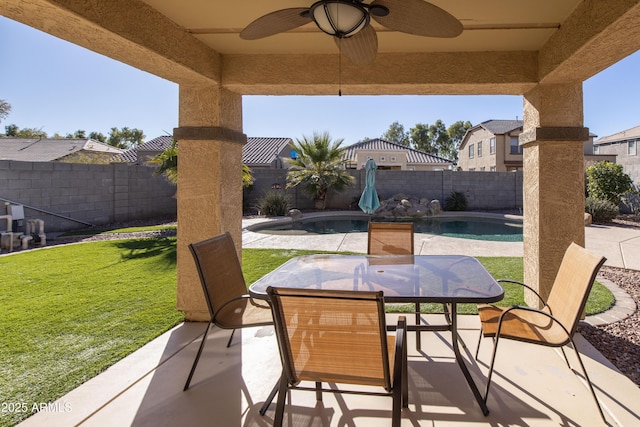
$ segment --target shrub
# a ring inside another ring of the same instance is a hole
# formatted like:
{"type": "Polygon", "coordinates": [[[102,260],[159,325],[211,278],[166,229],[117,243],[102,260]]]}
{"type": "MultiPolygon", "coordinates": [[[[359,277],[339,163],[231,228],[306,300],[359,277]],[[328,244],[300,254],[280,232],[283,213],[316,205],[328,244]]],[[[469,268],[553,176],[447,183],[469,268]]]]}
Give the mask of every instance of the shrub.
{"type": "Polygon", "coordinates": [[[623,170],[622,165],[603,161],[593,164],[587,168],[587,184],[588,196],[595,199],[606,200],[618,207],[621,203],[622,196],[633,190],[631,178],[623,170]]]}
{"type": "Polygon", "coordinates": [[[445,200],[445,210],[452,211],[467,211],[467,200],[465,194],[461,192],[453,191],[445,200]]]}
{"type": "Polygon", "coordinates": [[[270,216],[284,216],[288,212],[290,204],[288,196],[282,191],[269,191],[262,196],[258,203],[258,208],[263,215],[270,216]]]}
{"type": "Polygon", "coordinates": [[[585,200],[585,212],[591,214],[593,222],[602,223],[610,222],[613,219],[618,215],[619,209],[616,205],[606,200],[601,200],[589,197],[585,200]]]}

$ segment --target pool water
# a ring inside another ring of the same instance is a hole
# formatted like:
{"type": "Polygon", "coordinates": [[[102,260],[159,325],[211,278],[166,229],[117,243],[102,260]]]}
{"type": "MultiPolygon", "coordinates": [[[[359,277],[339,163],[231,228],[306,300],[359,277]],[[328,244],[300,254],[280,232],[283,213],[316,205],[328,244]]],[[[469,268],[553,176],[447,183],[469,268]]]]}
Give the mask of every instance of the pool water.
{"type": "MultiPolygon", "coordinates": [[[[513,220],[475,217],[430,217],[426,218],[413,220],[415,233],[422,233],[452,237],[478,240],[522,242],[522,221],[513,220]]],[[[249,227],[251,231],[268,234],[292,235],[345,233],[360,232],[367,232],[368,226],[368,217],[316,217],[292,221],[278,221],[262,223],[249,227]]]]}

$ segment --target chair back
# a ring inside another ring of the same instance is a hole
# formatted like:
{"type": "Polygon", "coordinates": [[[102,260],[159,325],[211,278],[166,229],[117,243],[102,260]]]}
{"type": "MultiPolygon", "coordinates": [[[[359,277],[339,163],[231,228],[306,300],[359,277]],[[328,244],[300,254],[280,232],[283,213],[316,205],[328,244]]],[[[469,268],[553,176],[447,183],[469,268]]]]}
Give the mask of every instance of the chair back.
{"type": "Polygon", "coordinates": [[[580,318],[584,310],[589,294],[598,271],[607,259],[592,253],[572,242],[564,255],[547,302],[553,316],[573,335],[576,329],[580,318]]]}
{"type": "Polygon", "coordinates": [[[312,289],[290,289],[269,287],[267,291],[270,299],[282,360],[283,368],[290,384],[295,385],[301,381],[328,382],[380,386],[390,391],[392,387],[391,382],[389,352],[384,313],[384,304],[382,292],[335,291],[312,289]]]}
{"type": "Polygon", "coordinates": [[[369,222],[368,229],[368,255],[410,255],[414,253],[414,228],[412,222],[369,222]]]}
{"type": "Polygon", "coordinates": [[[247,293],[246,284],[233,240],[230,233],[226,232],[215,237],[188,245],[194,258],[207,303],[210,314],[212,318],[221,305],[232,299],[247,293]]]}

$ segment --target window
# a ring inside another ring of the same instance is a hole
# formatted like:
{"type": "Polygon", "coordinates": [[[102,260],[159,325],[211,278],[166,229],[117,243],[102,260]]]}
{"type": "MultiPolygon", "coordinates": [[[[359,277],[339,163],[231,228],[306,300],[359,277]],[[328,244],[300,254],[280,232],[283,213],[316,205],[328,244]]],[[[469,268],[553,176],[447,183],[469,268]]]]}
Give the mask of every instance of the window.
{"type": "Polygon", "coordinates": [[[495,137],[491,137],[493,138],[490,138],[490,154],[495,154],[495,145],[496,141],[495,137]]]}
{"type": "Polygon", "coordinates": [[[472,143],[469,147],[468,154],[469,154],[469,158],[474,158],[474,150],[475,148],[473,144],[472,143]]]}
{"type": "Polygon", "coordinates": [[[482,157],[482,141],[481,141],[477,143],[477,153],[478,157],[482,157]]]}
{"type": "Polygon", "coordinates": [[[600,147],[596,145],[596,146],[593,147],[593,154],[599,154],[599,149],[600,147]]]}
{"type": "Polygon", "coordinates": [[[637,144],[638,140],[629,140],[628,143],[627,150],[627,154],[631,156],[633,156],[637,155],[637,144]]]}
{"type": "Polygon", "coordinates": [[[522,154],[522,149],[519,145],[519,139],[517,136],[515,136],[510,137],[510,154],[522,154]]]}

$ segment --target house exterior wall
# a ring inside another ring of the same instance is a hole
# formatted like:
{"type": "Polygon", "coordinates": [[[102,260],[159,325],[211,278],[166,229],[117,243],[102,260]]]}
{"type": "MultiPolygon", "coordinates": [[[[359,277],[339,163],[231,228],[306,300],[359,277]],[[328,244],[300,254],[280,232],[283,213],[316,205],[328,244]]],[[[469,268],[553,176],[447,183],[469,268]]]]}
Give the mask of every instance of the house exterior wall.
{"type": "MultiPolygon", "coordinates": [[[[469,210],[516,210],[522,208],[522,172],[506,172],[489,174],[480,172],[467,172],[443,170],[439,171],[418,171],[376,170],[376,188],[380,198],[385,199],[400,193],[410,196],[439,200],[444,206],[444,200],[454,191],[462,192],[466,195],[469,210]]],[[[286,170],[255,170],[253,174],[255,179],[253,190],[245,192],[245,205],[253,208],[257,206],[260,198],[276,184],[288,195],[292,207],[304,210],[313,209],[313,203],[301,188],[286,189],[286,170]]],[[[357,204],[366,183],[366,170],[347,170],[355,179],[354,185],[341,193],[330,193],[327,203],[327,209],[358,209],[357,204]]]]}
{"type": "Polygon", "coordinates": [[[635,139],[635,154],[629,154],[628,149],[629,140],[621,141],[612,143],[597,145],[598,155],[615,155],[615,162],[622,165],[624,172],[630,176],[637,188],[640,188],[640,139],[635,139]]]}
{"type": "MultiPolygon", "coordinates": [[[[44,219],[46,232],[63,231],[87,227],[82,222],[96,225],[138,219],[165,217],[175,217],[176,211],[175,186],[171,184],[163,177],[154,174],[154,169],[150,167],[120,163],[108,164],[84,164],[49,162],[25,162],[0,160],[0,202],[8,200],[14,203],[25,205],[25,219],[44,219]],[[49,212],[73,219],[65,219],[42,211],[49,212]]],[[[0,203],[0,215],[5,214],[6,208],[4,203],[0,203]]]]}

